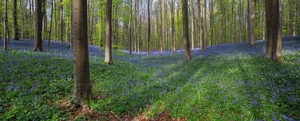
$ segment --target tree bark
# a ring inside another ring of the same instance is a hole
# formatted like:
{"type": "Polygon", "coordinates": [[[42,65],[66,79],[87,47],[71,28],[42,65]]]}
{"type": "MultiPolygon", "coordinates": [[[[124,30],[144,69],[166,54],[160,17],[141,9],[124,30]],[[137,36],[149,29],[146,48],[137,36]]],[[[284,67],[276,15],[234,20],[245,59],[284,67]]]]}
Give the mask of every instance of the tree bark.
{"type": "Polygon", "coordinates": [[[7,49],[8,35],[8,28],[7,30],[8,26],[7,28],[8,23],[7,16],[7,0],[4,0],[4,38],[3,36],[4,40],[3,50],[6,51],[7,49]]]}
{"type": "Polygon", "coordinates": [[[295,2],[294,4],[293,0],[289,0],[290,7],[289,10],[290,8],[289,12],[290,26],[290,36],[296,36],[296,29],[294,17],[295,15],[294,16],[295,12],[294,10],[295,8],[294,9],[295,4],[294,6],[295,2]]]}
{"type": "Polygon", "coordinates": [[[33,51],[38,51],[42,52],[43,51],[42,32],[42,22],[43,16],[42,9],[43,1],[41,0],[36,0],[35,3],[35,34],[34,36],[35,40],[34,47],[33,51]]]}
{"type": "Polygon", "coordinates": [[[172,27],[172,52],[174,53],[176,51],[176,47],[175,34],[175,29],[174,14],[174,8],[175,4],[174,6],[174,0],[172,0],[171,11],[171,19],[172,23],[171,21],[172,27]]]}
{"type": "Polygon", "coordinates": [[[194,8],[193,4],[195,4],[191,1],[190,0],[191,4],[191,10],[190,8],[191,12],[191,15],[192,13],[191,18],[191,34],[190,32],[191,36],[191,46],[192,46],[191,48],[193,51],[195,46],[194,41],[194,36],[195,32],[194,28],[195,30],[194,26],[194,22],[195,24],[194,19],[194,8]]]}
{"type": "Polygon", "coordinates": [[[132,20],[132,13],[133,15],[132,11],[133,13],[132,8],[132,3],[133,5],[132,0],[130,0],[130,15],[129,26],[128,24],[129,28],[129,53],[132,54],[132,39],[131,41],[132,37],[131,30],[132,32],[131,28],[132,30],[132,24],[131,26],[132,20]]]}
{"type": "Polygon", "coordinates": [[[60,8],[60,41],[63,42],[63,35],[64,31],[63,33],[64,26],[63,17],[63,5],[61,4],[62,2],[62,0],[60,2],[60,6],[59,4],[60,8]]]}
{"type": "Polygon", "coordinates": [[[213,46],[213,42],[214,32],[214,3],[212,2],[215,2],[211,0],[210,3],[210,34],[211,32],[210,37],[210,46],[213,46]]]}
{"type": "Polygon", "coordinates": [[[148,0],[148,8],[147,6],[148,12],[148,36],[147,49],[147,54],[149,57],[150,53],[150,47],[151,33],[151,27],[150,14],[150,0],[148,0]]]}
{"type": "Polygon", "coordinates": [[[107,0],[106,11],[106,24],[105,39],[106,43],[105,44],[105,63],[107,64],[111,64],[113,63],[112,58],[112,50],[111,35],[112,28],[111,24],[111,20],[112,6],[112,0],[107,0]]]}
{"type": "Polygon", "coordinates": [[[267,42],[266,47],[265,58],[267,58],[273,60],[280,61],[282,57],[280,56],[282,56],[281,37],[281,23],[279,9],[279,1],[277,0],[265,0],[266,17],[267,31],[267,42]]]}
{"type": "Polygon", "coordinates": [[[89,71],[88,43],[87,36],[87,0],[72,0],[72,19],[73,17],[72,26],[72,38],[74,42],[73,65],[74,65],[74,88],[72,100],[74,108],[82,107],[84,105],[83,101],[86,99],[90,99],[92,96],[92,94],[89,71]]]}
{"type": "Polygon", "coordinates": [[[13,0],[13,38],[14,40],[18,40],[19,39],[18,34],[18,30],[17,15],[17,0],[13,0]]]}
{"type": "MultiPolygon", "coordinates": [[[[50,43],[52,30],[52,26],[53,16],[53,1],[51,1],[51,15],[50,20],[51,18],[50,22],[50,26],[48,40],[48,45],[47,45],[49,49],[50,47],[50,43]]],[[[71,0],[71,2],[72,2],[72,1],[71,0]]]]}
{"type": "Polygon", "coordinates": [[[248,44],[249,46],[253,46],[255,42],[254,31],[254,15],[255,17],[254,13],[255,15],[254,11],[254,7],[255,1],[253,0],[248,0],[248,44]]]}
{"type": "Polygon", "coordinates": [[[163,25],[162,20],[162,16],[163,18],[162,13],[163,15],[162,10],[162,1],[164,0],[160,0],[159,2],[160,6],[159,9],[160,7],[160,27],[159,42],[159,50],[161,55],[162,55],[163,47],[163,42],[162,37],[163,39],[162,35],[163,36],[162,32],[163,33],[162,23],[163,25]]]}
{"type": "Polygon", "coordinates": [[[242,1],[240,0],[238,0],[238,12],[239,10],[238,17],[238,33],[237,31],[238,35],[238,42],[241,42],[242,40],[242,1]]]}
{"type": "Polygon", "coordinates": [[[187,0],[182,0],[182,13],[183,29],[183,39],[184,43],[185,57],[187,60],[191,60],[192,56],[191,58],[190,45],[189,40],[188,23],[189,25],[188,18],[188,4],[187,0]]]}
{"type": "Polygon", "coordinates": [[[208,19],[206,19],[207,17],[206,13],[207,15],[207,9],[206,4],[207,6],[207,0],[204,0],[204,6],[203,4],[204,12],[204,16],[203,17],[204,21],[202,22],[204,22],[203,31],[204,35],[203,33],[204,36],[202,37],[204,37],[202,42],[203,42],[202,46],[203,44],[203,50],[207,49],[206,48],[207,36],[207,24],[206,20],[208,19]]]}
{"type": "Polygon", "coordinates": [[[198,8],[199,12],[199,16],[198,20],[199,19],[198,23],[200,27],[199,28],[199,47],[202,49],[200,50],[205,50],[204,37],[204,33],[203,29],[204,31],[203,17],[203,13],[202,8],[203,10],[203,5],[202,0],[198,0],[198,8]]]}

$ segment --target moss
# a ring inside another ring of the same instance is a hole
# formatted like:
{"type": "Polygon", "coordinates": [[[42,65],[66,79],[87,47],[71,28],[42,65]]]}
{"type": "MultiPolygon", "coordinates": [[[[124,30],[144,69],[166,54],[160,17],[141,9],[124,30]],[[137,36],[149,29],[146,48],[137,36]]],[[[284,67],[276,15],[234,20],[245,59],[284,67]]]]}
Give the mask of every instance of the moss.
{"type": "Polygon", "coordinates": [[[283,56],[280,56],[276,58],[275,61],[278,62],[284,62],[284,60],[283,56]]]}

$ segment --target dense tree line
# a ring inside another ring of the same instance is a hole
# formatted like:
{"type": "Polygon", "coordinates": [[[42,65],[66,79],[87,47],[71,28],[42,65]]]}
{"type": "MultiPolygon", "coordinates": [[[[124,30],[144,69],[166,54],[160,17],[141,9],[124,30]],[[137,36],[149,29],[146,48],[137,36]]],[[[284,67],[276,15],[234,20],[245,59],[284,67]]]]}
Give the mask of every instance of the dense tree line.
{"type": "MultiPolygon", "coordinates": [[[[183,48],[182,44],[183,35],[182,24],[182,1],[178,0],[151,0],[147,1],[141,0],[114,0],[112,3],[112,46],[116,48],[120,48],[136,52],[151,50],[160,50],[158,51],[174,50],[183,48]],[[150,28],[147,26],[150,22],[150,28]],[[151,31],[150,35],[147,31],[151,31]]],[[[245,41],[249,40],[249,45],[254,45],[254,40],[266,38],[265,5],[264,0],[196,0],[188,0],[188,7],[189,34],[191,50],[201,46],[203,50],[207,46],[245,41]]],[[[65,42],[70,42],[71,32],[71,4],[70,0],[45,0],[45,12],[43,12],[43,25],[42,36],[43,40],[51,40],[65,42]]],[[[2,10],[5,10],[3,3],[7,1],[7,27],[8,38],[19,39],[17,38],[28,39],[34,39],[35,0],[4,0],[1,3],[2,10]]],[[[87,7],[88,17],[88,40],[89,44],[97,45],[104,49],[105,41],[105,33],[106,5],[106,1],[98,1],[88,0],[87,7]]],[[[299,18],[300,14],[297,0],[282,0],[280,6],[282,17],[282,36],[294,36],[300,34],[297,29],[300,25],[299,18]]],[[[2,21],[5,17],[4,11],[0,11],[2,21]]],[[[0,29],[1,37],[5,34],[4,29],[0,29]]],[[[0,27],[4,28],[5,22],[1,22],[0,27]]]]}

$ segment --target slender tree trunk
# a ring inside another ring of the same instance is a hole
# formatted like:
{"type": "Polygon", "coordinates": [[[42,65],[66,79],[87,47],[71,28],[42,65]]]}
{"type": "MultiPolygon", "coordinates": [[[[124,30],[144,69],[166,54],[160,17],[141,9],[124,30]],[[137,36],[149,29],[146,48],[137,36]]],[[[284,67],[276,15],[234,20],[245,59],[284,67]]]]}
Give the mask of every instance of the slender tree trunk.
{"type": "MultiPolygon", "coordinates": [[[[29,3],[29,10],[30,8],[29,13],[29,19],[30,17],[29,22],[29,29],[32,28],[33,22],[32,20],[35,18],[32,17],[34,12],[33,11],[33,0],[30,0],[29,3]]],[[[27,32],[28,39],[31,39],[33,37],[30,35],[30,31],[27,32]]]]}
{"type": "Polygon", "coordinates": [[[195,35],[194,28],[194,8],[193,3],[194,2],[190,1],[192,6],[191,7],[191,15],[192,13],[191,18],[191,34],[190,32],[191,36],[191,46],[193,47],[191,47],[193,51],[195,46],[194,43],[194,33],[195,35]]]}
{"type": "MultiPolygon", "coordinates": [[[[51,12],[50,25],[49,33],[48,40],[48,45],[47,45],[49,49],[50,47],[50,43],[52,30],[52,26],[53,16],[53,1],[51,1],[51,12]]],[[[72,47],[71,46],[71,48],[72,48],[72,47]]]]}
{"type": "Polygon", "coordinates": [[[176,40],[175,35],[175,29],[174,14],[174,8],[175,4],[174,6],[174,0],[170,0],[172,1],[171,10],[171,14],[172,28],[172,52],[174,53],[176,50],[176,43],[175,38],[176,40]]]}
{"type": "MultiPolygon", "coordinates": [[[[141,32],[138,31],[140,31],[139,28],[139,27],[141,23],[137,21],[140,21],[138,20],[138,16],[136,16],[136,31],[137,29],[136,34],[136,52],[139,53],[139,44],[141,32]]],[[[139,5],[140,1],[141,0],[137,0],[137,4],[138,2],[137,7],[137,11],[139,14],[140,9],[139,8],[140,3],[139,5]]],[[[140,14],[139,17],[141,16],[140,14]]]]}
{"type": "Polygon", "coordinates": [[[43,5],[41,5],[45,7],[42,8],[43,20],[43,32],[46,34],[43,34],[43,40],[46,40],[47,38],[47,34],[46,36],[47,30],[47,18],[46,5],[46,0],[41,0],[43,1],[43,5]]]}
{"type": "MultiPolygon", "coordinates": [[[[165,45],[166,49],[164,50],[168,51],[168,44],[169,46],[168,41],[169,37],[168,39],[169,35],[169,25],[168,21],[169,17],[168,18],[169,12],[168,14],[168,9],[169,8],[165,7],[165,18],[166,24],[165,29],[166,27],[165,32],[166,30],[165,34],[166,33],[165,37],[166,35],[165,40],[166,38],[165,45]]],[[[167,2],[166,1],[164,5],[167,6],[168,6],[167,2]]]]}
{"type": "Polygon", "coordinates": [[[238,9],[239,13],[238,22],[238,41],[241,42],[242,40],[242,6],[241,8],[242,4],[241,0],[238,0],[238,9]]]}
{"type": "Polygon", "coordinates": [[[22,18],[21,16],[22,20],[21,18],[22,23],[21,32],[21,38],[24,39],[24,35],[25,23],[25,16],[26,12],[25,9],[26,3],[24,1],[20,1],[21,9],[24,11],[21,12],[22,18]],[[24,3],[23,4],[23,2],[24,2],[24,3]]]}
{"type": "Polygon", "coordinates": [[[159,2],[160,6],[159,9],[160,7],[160,29],[159,42],[159,47],[160,53],[162,56],[163,47],[162,43],[163,45],[162,40],[163,42],[162,37],[163,33],[162,22],[162,16],[163,18],[162,13],[163,15],[162,10],[162,1],[164,0],[160,0],[159,2]]]}
{"type": "Polygon", "coordinates": [[[111,20],[112,6],[112,0],[107,0],[106,11],[106,24],[105,39],[106,43],[105,44],[105,63],[107,64],[111,64],[113,63],[112,58],[112,48],[111,37],[111,33],[112,29],[111,22],[112,18],[111,20]]]}
{"type": "Polygon", "coordinates": [[[220,44],[225,44],[226,35],[225,32],[226,30],[224,22],[227,20],[225,20],[225,16],[224,13],[225,15],[224,7],[224,3],[223,2],[225,1],[221,0],[223,1],[220,1],[221,5],[221,21],[220,19],[221,23],[221,27],[220,32],[221,33],[220,40],[220,44]]]}
{"type": "Polygon", "coordinates": [[[253,46],[255,42],[254,31],[254,15],[255,17],[254,13],[255,15],[254,11],[254,7],[255,1],[253,0],[248,0],[248,44],[249,46],[253,46]]]}
{"type": "Polygon", "coordinates": [[[36,0],[35,3],[35,38],[34,36],[35,40],[34,47],[33,51],[38,51],[42,52],[43,51],[42,32],[42,19],[43,15],[42,10],[43,1],[41,0],[36,0]]]}
{"type": "Polygon", "coordinates": [[[296,28],[294,18],[295,11],[293,10],[295,9],[294,6],[295,2],[294,4],[293,0],[289,0],[290,6],[289,15],[290,13],[289,17],[290,21],[290,34],[291,36],[295,36],[296,34],[296,28]]]}
{"type": "Polygon", "coordinates": [[[18,40],[19,39],[18,35],[18,31],[17,16],[17,0],[13,0],[13,38],[14,40],[18,40]]]}
{"type": "Polygon", "coordinates": [[[211,0],[210,1],[210,34],[211,32],[210,37],[210,46],[213,46],[214,30],[214,3],[213,2],[215,1],[211,0]]]}
{"type": "Polygon", "coordinates": [[[72,100],[73,104],[73,107],[77,108],[85,106],[83,101],[86,99],[91,99],[92,95],[92,88],[90,80],[89,69],[89,62],[87,32],[87,0],[72,0],[71,5],[72,3],[72,19],[73,17],[72,24],[72,34],[72,38],[74,42],[73,67],[74,65],[74,88],[72,100]]]}
{"type": "Polygon", "coordinates": [[[204,20],[203,22],[204,22],[203,30],[204,34],[203,33],[204,36],[202,37],[204,37],[202,42],[203,42],[202,46],[203,44],[203,50],[207,49],[206,48],[207,36],[207,24],[206,19],[207,21],[207,14],[206,16],[207,12],[207,0],[204,0],[204,6],[203,4],[204,12],[204,18],[203,16],[204,20]]]}
{"type": "Polygon", "coordinates": [[[131,26],[132,20],[132,13],[133,15],[132,7],[132,3],[133,5],[132,0],[130,0],[130,14],[129,27],[129,53],[132,54],[132,39],[131,41],[132,37],[131,30],[132,32],[131,28],[132,30],[132,24],[131,26]]]}
{"type": "Polygon", "coordinates": [[[5,0],[4,1],[4,38],[3,36],[4,40],[4,44],[3,49],[5,52],[7,49],[8,35],[8,29],[7,25],[8,27],[7,13],[7,2],[9,1],[5,0]]]}
{"type": "Polygon", "coordinates": [[[148,8],[147,6],[148,10],[148,36],[147,49],[147,54],[149,57],[150,53],[150,48],[151,34],[151,23],[150,18],[151,20],[150,15],[150,0],[148,0],[148,8]]]}
{"type": "Polygon", "coordinates": [[[199,21],[198,19],[199,31],[199,47],[203,50],[204,50],[203,43],[204,37],[203,34],[204,36],[203,29],[203,24],[204,26],[203,22],[203,18],[202,14],[203,16],[202,8],[203,4],[202,6],[202,0],[198,0],[198,4],[199,16],[198,14],[199,18],[198,16],[199,21]]]}
{"type": "MultiPolygon", "coordinates": [[[[63,5],[62,4],[58,5],[60,6],[60,41],[63,42],[63,35],[64,31],[63,33],[64,26],[63,19],[64,14],[63,16],[63,5]]],[[[59,2],[62,3],[62,0],[59,2]]]]}
{"type": "Polygon", "coordinates": [[[267,58],[273,60],[280,61],[281,59],[282,54],[281,39],[281,24],[279,8],[279,1],[277,0],[265,0],[266,17],[267,29],[267,42],[266,47],[265,58],[267,58]]]}
{"type": "Polygon", "coordinates": [[[189,24],[188,19],[188,4],[187,0],[182,0],[182,13],[183,29],[183,39],[184,43],[185,57],[187,60],[191,60],[192,57],[191,56],[190,48],[189,39],[188,24],[189,24]]]}
{"type": "Polygon", "coordinates": [[[234,10],[235,6],[234,8],[235,4],[235,2],[236,1],[232,0],[232,6],[231,11],[232,15],[231,19],[232,17],[231,26],[231,43],[234,43],[235,37],[235,31],[234,30],[235,26],[234,22],[235,24],[235,15],[236,15],[234,10]]]}
{"type": "Polygon", "coordinates": [[[263,4],[261,9],[262,11],[262,16],[261,14],[262,22],[261,20],[262,28],[262,38],[264,41],[265,37],[265,32],[266,34],[265,29],[265,9],[264,5],[265,7],[264,2],[261,3],[263,4]]]}

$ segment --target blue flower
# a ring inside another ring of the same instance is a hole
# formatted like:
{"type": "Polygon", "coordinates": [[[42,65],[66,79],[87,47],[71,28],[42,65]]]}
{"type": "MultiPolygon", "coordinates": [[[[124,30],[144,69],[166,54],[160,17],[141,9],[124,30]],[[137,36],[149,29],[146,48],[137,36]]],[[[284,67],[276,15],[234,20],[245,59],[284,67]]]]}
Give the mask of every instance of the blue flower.
{"type": "Polygon", "coordinates": [[[253,103],[254,106],[257,106],[258,105],[258,101],[256,100],[254,100],[253,103]]]}
{"type": "Polygon", "coordinates": [[[11,91],[14,87],[11,85],[10,84],[7,88],[8,91],[11,91]]]}

